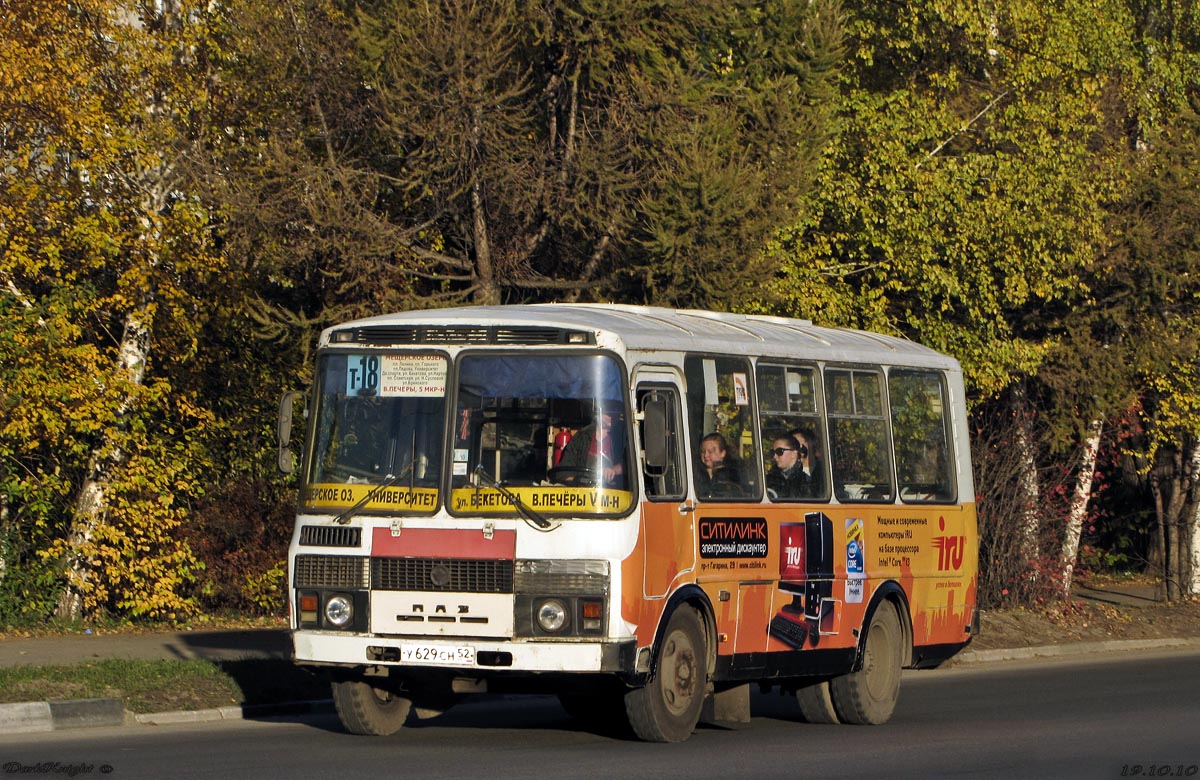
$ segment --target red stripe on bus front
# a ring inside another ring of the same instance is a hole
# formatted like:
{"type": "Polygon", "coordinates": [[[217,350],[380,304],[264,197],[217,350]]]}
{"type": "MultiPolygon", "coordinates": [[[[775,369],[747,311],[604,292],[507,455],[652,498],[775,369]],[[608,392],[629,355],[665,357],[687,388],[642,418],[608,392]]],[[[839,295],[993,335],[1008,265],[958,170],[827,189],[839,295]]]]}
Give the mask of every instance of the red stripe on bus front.
{"type": "Polygon", "coordinates": [[[453,529],[403,528],[397,536],[388,528],[376,528],[373,533],[372,544],[372,555],[376,557],[419,557],[465,559],[513,559],[515,555],[516,532],[512,530],[494,530],[490,539],[485,536],[483,530],[453,529]]]}

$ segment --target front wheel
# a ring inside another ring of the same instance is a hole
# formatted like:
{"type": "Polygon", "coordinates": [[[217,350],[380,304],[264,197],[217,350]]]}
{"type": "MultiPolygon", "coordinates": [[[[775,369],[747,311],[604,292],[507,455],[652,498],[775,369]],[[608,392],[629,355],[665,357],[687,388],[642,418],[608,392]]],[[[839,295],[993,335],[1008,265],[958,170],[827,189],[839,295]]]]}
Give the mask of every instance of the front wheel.
{"type": "Polygon", "coordinates": [[[410,699],[396,692],[359,680],[346,680],[332,682],[332,696],[338,716],[343,726],[352,734],[383,736],[394,734],[404,726],[412,706],[410,699]]]}
{"type": "Polygon", "coordinates": [[[879,725],[890,719],[898,699],[902,662],[904,635],[896,610],[890,602],[883,602],[877,608],[869,625],[865,641],[862,667],[858,671],[835,678],[830,682],[830,695],[838,716],[843,723],[863,725],[879,725]]]}
{"type": "Polygon", "coordinates": [[[625,697],[625,708],[631,728],[640,739],[652,742],[682,742],[689,738],[699,719],[708,684],[705,632],[700,614],[691,607],[681,606],[670,618],[658,651],[653,676],[646,686],[628,692],[625,697]]]}

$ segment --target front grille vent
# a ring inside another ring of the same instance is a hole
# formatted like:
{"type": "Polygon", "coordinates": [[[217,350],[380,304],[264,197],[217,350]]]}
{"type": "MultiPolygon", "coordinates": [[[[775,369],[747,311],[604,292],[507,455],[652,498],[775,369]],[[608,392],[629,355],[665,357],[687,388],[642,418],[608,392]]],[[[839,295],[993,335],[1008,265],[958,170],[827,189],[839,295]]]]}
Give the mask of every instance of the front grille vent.
{"type": "Polygon", "coordinates": [[[359,547],[361,543],[361,528],[342,526],[316,526],[306,525],[301,528],[300,545],[307,546],[346,547],[359,547]]]}
{"type": "Polygon", "coordinates": [[[481,326],[368,326],[352,329],[349,343],[384,345],[466,344],[554,345],[558,344],[595,345],[595,336],[590,332],[545,327],[481,326]]]}
{"type": "Polygon", "coordinates": [[[298,555],[295,560],[295,569],[293,579],[293,588],[318,588],[365,589],[370,585],[368,558],[363,556],[298,555]]]}
{"type": "Polygon", "coordinates": [[[480,593],[513,593],[513,561],[507,560],[415,559],[411,558],[372,558],[371,563],[371,581],[373,589],[395,591],[451,592],[480,593]]]}

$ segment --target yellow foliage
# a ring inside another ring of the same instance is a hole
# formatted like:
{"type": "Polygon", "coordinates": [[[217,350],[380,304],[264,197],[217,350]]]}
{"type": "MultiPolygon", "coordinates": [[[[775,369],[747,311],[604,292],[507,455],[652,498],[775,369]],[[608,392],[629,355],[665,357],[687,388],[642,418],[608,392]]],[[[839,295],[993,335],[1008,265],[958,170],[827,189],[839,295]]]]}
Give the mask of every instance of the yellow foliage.
{"type": "Polygon", "coordinates": [[[29,0],[5,6],[0,22],[0,153],[5,172],[0,201],[0,480],[10,511],[53,537],[39,553],[45,561],[61,561],[75,573],[86,611],[109,610],[147,617],[187,616],[194,608],[186,594],[198,563],[175,533],[185,516],[185,496],[199,494],[193,438],[181,433],[202,430],[212,420],[195,389],[173,384],[165,367],[183,364],[196,354],[202,312],[214,305],[208,291],[226,265],[210,239],[209,206],[190,194],[184,169],[195,144],[201,143],[208,74],[196,59],[210,33],[210,5],[186,0],[170,10],[173,20],[151,20],[152,8],[110,0],[29,0]],[[90,521],[75,507],[75,494],[89,478],[102,487],[100,512],[90,521]],[[124,366],[122,347],[135,356],[124,366]],[[122,331],[133,322],[143,331],[122,331]]]}
{"type": "Polygon", "coordinates": [[[280,561],[265,572],[258,575],[250,574],[246,575],[243,589],[249,600],[263,612],[267,614],[276,614],[286,602],[287,575],[286,562],[280,561]]]}

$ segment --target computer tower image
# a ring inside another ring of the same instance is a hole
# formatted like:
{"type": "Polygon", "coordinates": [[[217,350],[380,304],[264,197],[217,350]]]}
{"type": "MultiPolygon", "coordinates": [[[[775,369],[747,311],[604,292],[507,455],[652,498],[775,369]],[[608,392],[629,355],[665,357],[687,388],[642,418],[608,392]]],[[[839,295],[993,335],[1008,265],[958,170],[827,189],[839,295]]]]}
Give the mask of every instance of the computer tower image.
{"type": "Polygon", "coordinates": [[[832,597],[834,570],[834,560],[833,523],[823,512],[816,512],[805,515],[805,532],[807,577],[805,591],[805,615],[810,621],[819,622],[822,616],[822,606],[824,600],[832,597]]]}
{"type": "Polygon", "coordinates": [[[770,635],[794,648],[802,648],[809,642],[815,646],[819,641],[823,618],[829,623],[827,612],[833,609],[831,601],[833,588],[834,564],[833,523],[823,512],[806,513],[804,523],[783,523],[780,527],[780,589],[793,594],[792,602],[784,606],[771,621],[769,628],[770,635]]]}

